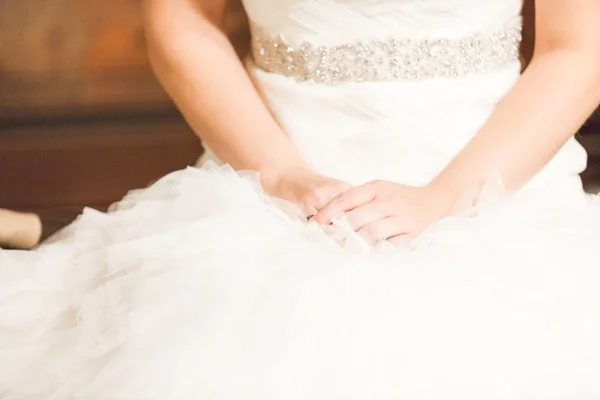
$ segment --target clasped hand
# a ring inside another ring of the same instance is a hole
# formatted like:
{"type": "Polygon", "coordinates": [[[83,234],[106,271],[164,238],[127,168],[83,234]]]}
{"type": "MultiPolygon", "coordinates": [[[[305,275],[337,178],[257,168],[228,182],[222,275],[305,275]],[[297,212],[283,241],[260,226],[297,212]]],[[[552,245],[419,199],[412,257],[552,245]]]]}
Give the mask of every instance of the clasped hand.
{"type": "Polygon", "coordinates": [[[387,241],[397,245],[406,244],[426,228],[447,214],[450,208],[444,198],[429,187],[414,187],[387,181],[377,180],[346,190],[335,197],[315,214],[311,219],[321,224],[328,224],[335,216],[345,213],[348,220],[354,230],[368,241],[372,243],[387,241]]]}
{"type": "Polygon", "coordinates": [[[384,240],[398,245],[407,243],[429,226],[449,213],[452,204],[443,193],[435,190],[431,186],[415,187],[387,181],[377,180],[355,187],[347,183],[305,171],[287,174],[285,179],[280,180],[268,190],[271,194],[295,203],[308,215],[313,215],[310,220],[322,224],[330,224],[333,218],[344,213],[353,229],[368,241],[374,243],[384,240]]]}

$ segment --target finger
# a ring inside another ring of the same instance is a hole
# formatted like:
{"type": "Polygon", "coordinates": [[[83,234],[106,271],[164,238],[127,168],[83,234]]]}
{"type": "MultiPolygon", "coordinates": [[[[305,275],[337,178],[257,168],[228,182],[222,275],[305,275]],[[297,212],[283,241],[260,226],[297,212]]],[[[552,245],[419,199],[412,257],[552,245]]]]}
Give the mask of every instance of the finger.
{"type": "Polygon", "coordinates": [[[353,188],[341,193],[335,197],[317,213],[313,219],[321,224],[326,224],[330,223],[332,218],[345,212],[372,201],[376,195],[374,188],[370,185],[363,185],[358,187],[353,188]]]}
{"type": "Polygon", "coordinates": [[[307,221],[313,221],[314,216],[318,214],[320,209],[321,209],[327,204],[336,196],[341,192],[352,187],[339,185],[341,186],[334,188],[330,188],[329,194],[323,191],[319,195],[314,197],[309,204],[304,205],[303,209],[306,210],[305,215],[307,221]]]}
{"type": "Polygon", "coordinates": [[[304,200],[304,209],[308,211],[309,214],[315,214],[332,200],[336,196],[345,191],[351,188],[351,185],[343,182],[339,182],[336,184],[323,185],[313,190],[304,200]]]}
{"type": "Polygon", "coordinates": [[[410,232],[405,219],[397,216],[393,216],[378,220],[367,225],[358,230],[357,233],[371,243],[375,243],[399,236],[410,232]]]}
{"type": "MultiPolygon", "coordinates": [[[[291,203],[290,207],[294,208],[289,212],[296,214],[300,217],[304,217],[308,219],[307,217],[316,214],[318,211],[315,207],[308,205],[300,203],[296,204],[291,203]]],[[[283,203],[281,206],[284,210],[287,209],[286,204],[287,203],[283,203]]]]}
{"type": "Polygon", "coordinates": [[[397,246],[405,246],[410,244],[414,239],[417,235],[414,233],[406,233],[408,234],[404,234],[392,237],[386,240],[389,242],[397,246]]]}
{"type": "Polygon", "coordinates": [[[352,210],[347,212],[346,216],[352,228],[356,231],[376,221],[384,219],[392,215],[392,211],[389,203],[374,200],[370,202],[355,208],[352,210]]]}
{"type": "Polygon", "coordinates": [[[309,219],[313,217],[318,213],[318,209],[317,208],[313,206],[308,206],[310,207],[306,207],[305,216],[309,219]]]}

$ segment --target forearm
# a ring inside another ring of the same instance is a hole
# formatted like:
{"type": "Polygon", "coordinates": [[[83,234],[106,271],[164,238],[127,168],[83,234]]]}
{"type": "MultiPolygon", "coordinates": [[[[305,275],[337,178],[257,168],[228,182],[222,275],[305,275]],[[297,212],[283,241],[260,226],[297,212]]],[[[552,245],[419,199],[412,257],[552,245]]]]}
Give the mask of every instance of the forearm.
{"type": "Polygon", "coordinates": [[[556,50],[537,55],[516,85],[498,106],[488,121],[461,152],[433,181],[430,185],[456,198],[469,189],[480,187],[493,175],[499,175],[508,192],[514,192],[520,188],[545,166],[566,142],[579,128],[600,102],[600,60],[585,50],[556,50]]]}
{"type": "Polygon", "coordinates": [[[238,169],[249,169],[258,171],[267,176],[304,164],[289,139],[282,131],[271,115],[252,84],[234,50],[224,34],[192,7],[179,7],[167,7],[166,12],[170,11],[178,15],[160,15],[147,23],[149,51],[153,66],[159,79],[190,125],[220,159],[238,169]]]}

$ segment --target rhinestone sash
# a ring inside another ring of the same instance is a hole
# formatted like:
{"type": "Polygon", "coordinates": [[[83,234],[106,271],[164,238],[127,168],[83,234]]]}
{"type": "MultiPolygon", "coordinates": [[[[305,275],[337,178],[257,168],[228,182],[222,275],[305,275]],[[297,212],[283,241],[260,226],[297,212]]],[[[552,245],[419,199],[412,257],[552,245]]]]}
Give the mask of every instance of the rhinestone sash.
{"type": "Polygon", "coordinates": [[[281,36],[273,36],[255,24],[251,24],[252,34],[252,54],[256,65],[263,70],[291,77],[299,81],[309,81],[333,85],[352,82],[405,81],[430,79],[438,77],[460,77],[470,74],[481,73],[513,63],[519,59],[519,47],[521,40],[521,24],[520,20],[490,34],[475,34],[458,40],[438,39],[413,40],[406,38],[393,38],[344,44],[328,47],[303,42],[299,47],[294,47],[285,42],[281,36]]]}

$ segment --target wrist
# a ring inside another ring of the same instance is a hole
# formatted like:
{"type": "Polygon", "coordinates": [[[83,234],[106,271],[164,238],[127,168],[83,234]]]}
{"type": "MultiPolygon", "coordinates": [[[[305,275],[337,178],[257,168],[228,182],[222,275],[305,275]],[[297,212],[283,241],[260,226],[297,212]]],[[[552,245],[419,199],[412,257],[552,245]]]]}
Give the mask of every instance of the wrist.
{"type": "Polygon", "coordinates": [[[437,199],[440,208],[445,215],[445,216],[459,213],[474,206],[480,190],[479,185],[472,185],[467,188],[463,188],[453,182],[446,180],[442,177],[438,176],[429,183],[426,187],[429,197],[437,199]]]}
{"type": "Polygon", "coordinates": [[[268,193],[275,192],[277,187],[281,186],[281,184],[287,180],[293,179],[299,175],[306,175],[311,173],[310,168],[302,161],[297,162],[291,162],[284,164],[272,165],[259,169],[260,180],[262,187],[268,193]]]}

